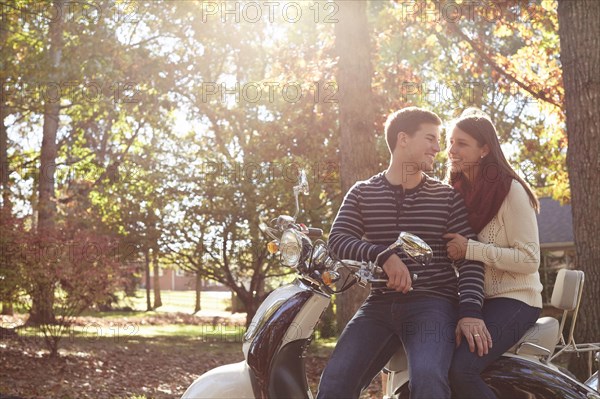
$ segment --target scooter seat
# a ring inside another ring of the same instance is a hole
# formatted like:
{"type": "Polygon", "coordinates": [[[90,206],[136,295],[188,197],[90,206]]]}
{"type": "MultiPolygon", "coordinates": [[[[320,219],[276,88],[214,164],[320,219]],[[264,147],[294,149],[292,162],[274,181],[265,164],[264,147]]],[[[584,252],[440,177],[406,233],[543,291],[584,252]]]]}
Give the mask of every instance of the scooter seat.
{"type": "Polygon", "coordinates": [[[535,325],[527,331],[521,339],[506,352],[515,353],[524,354],[539,356],[546,355],[550,355],[553,353],[559,338],[559,322],[555,318],[549,317],[543,317],[538,319],[535,325]],[[543,349],[549,350],[549,354],[544,351],[543,349]],[[526,343],[534,344],[532,345],[526,345],[526,343]]]}
{"type": "MultiPolygon", "coordinates": [[[[548,355],[543,349],[537,347],[545,348],[552,355],[558,341],[559,323],[555,318],[549,317],[542,317],[536,321],[536,324],[526,332],[522,338],[512,347],[507,352],[516,354],[519,348],[519,354],[533,355],[537,356],[548,355]],[[521,344],[526,343],[534,344],[535,346],[521,344]]],[[[384,368],[392,372],[398,372],[408,369],[408,364],[406,354],[403,346],[399,345],[397,349],[384,368]]]]}
{"type": "Polygon", "coordinates": [[[399,345],[398,348],[388,362],[385,367],[388,371],[393,372],[398,372],[408,369],[408,364],[406,354],[403,345],[399,345]]]}

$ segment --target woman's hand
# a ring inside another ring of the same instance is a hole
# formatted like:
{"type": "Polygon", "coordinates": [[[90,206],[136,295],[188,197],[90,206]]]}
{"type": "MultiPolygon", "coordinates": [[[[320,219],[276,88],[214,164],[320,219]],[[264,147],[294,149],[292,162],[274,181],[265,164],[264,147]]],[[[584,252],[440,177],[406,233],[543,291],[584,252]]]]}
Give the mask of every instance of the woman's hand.
{"type": "Polygon", "coordinates": [[[460,260],[465,259],[468,241],[465,237],[457,233],[447,233],[443,235],[443,239],[449,239],[446,245],[447,249],[447,255],[451,260],[456,261],[460,260]]]}
{"type": "Polygon", "coordinates": [[[456,344],[457,348],[460,345],[463,334],[464,335],[469,345],[470,352],[474,352],[477,346],[477,352],[480,357],[488,353],[489,350],[492,346],[492,338],[483,320],[469,317],[465,317],[459,320],[455,332],[456,344]]]}

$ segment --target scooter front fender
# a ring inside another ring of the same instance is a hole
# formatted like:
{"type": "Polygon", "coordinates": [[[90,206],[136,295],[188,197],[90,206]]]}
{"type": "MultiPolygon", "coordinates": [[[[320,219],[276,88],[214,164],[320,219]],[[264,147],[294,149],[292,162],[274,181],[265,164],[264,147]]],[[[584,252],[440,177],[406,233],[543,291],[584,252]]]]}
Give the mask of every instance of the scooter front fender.
{"type": "Polygon", "coordinates": [[[211,370],[201,376],[193,382],[183,395],[181,399],[228,399],[232,398],[249,399],[254,399],[253,391],[249,369],[245,361],[221,366],[211,370]]]}

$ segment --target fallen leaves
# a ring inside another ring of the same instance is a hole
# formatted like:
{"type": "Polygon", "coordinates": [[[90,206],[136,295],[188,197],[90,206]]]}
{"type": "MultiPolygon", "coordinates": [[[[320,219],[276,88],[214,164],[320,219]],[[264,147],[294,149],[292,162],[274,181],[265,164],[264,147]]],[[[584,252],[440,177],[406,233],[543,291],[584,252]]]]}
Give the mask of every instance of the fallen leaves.
{"type": "MultiPolygon", "coordinates": [[[[0,394],[27,398],[130,398],[137,396],[156,398],[167,398],[180,397],[187,388],[198,376],[217,366],[243,360],[240,342],[203,342],[202,337],[175,336],[141,337],[124,341],[115,340],[108,336],[91,340],[84,337],[74,337],[62,340],[58,358],[49,358],[41,337],[13,336],[0,340],[0,394]]],[[[317,353],[311,353],[310,348],[306,362],[307,376],[312,393],[316,393],[321,372],[326,364],[329,352],[321,350],[317,353]]],[[[143,318],[145,323],[161,325],[170,323],[183,324],[187,322],[200,325],[204,323],[213,324],[215,320],[199,320],[193,316],[177,314],[162,314],[143,318]]],[[[96,323],[103,327],[111,323],[124,323],[126,320],[83,317],[75,321],[81,325],[96,323]]],[[[361,398],[366,398],[382,396],[378,376],[361,398]]],[[[219,323],[238,323],[238,320],[227,320],[220,318],[219,323]]],[[[135,322],[143,321],[136,317],[135,322]]]]}

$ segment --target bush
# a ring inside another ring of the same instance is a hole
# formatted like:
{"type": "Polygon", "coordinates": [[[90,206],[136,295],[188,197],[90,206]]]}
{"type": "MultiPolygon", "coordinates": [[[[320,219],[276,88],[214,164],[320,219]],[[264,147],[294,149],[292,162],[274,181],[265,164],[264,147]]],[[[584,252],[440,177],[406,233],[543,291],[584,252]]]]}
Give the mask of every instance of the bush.
{"type": "Polygon", "coordinates": [[[93,231],[76,229],[64,229],[52,233],[39,234],[31,232],[22,244],[23,251],[20,260],[24,266],[28,292],[33,297],[39,297],[49,293],[51,300],[51,306],[55,318],[54,322],[42,323],[40,327],[46,344],[52,356],[57,354],[59,342],[73,320],[93,304],[110,302],[114,292],[121,288],[124,278],[132,272],[127,268],[123,267],[116,252],[116,243],[106,236],[97,235],[93,231]]]}

